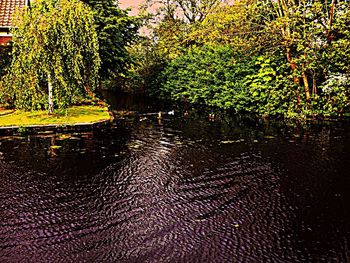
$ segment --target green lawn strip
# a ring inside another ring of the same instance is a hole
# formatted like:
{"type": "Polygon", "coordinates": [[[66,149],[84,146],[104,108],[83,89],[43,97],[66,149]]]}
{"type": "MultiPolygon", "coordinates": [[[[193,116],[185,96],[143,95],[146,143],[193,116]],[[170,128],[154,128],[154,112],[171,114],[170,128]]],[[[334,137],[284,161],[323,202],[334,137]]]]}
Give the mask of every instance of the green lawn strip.
{"type": "Polygon", "coordinates": [[[2,110],[0,110],[0,127],[20,126],[22,127],[26,126],[45,125],[69,125],[83,123],[93,123],[110,119],[107,107],[95,106],[75,106],[63,111],[57,112],[52,115],[48,115],[46,111],[38,111],[30,112],[20,111],[16,111],[13,113],[2,115],[2,110]]]}
{"type": "Polygon", "coordinates": [[[10,110],[2,109],[0,107],[0,116],[9,114],[14,112],[14,110],[10,110]]]}

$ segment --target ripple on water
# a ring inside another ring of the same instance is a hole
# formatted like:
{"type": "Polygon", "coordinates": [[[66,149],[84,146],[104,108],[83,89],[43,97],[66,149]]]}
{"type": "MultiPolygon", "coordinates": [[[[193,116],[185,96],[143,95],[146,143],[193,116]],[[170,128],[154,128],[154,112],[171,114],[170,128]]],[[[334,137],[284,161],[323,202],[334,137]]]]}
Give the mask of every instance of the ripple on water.
{"type": "Polygon", "coordinates": [[[344,159],[349,153],[346,147],[348,141],[342,142],[337,135],[337,147],[329,145],[330,136],[325,130],[318,136],[300,137],[297,144],[274,137],[266,141],[250,143],[250,139],[230,144],[220,144],[221,139],[212,138],[212,131],[196,133],[193,138],[167,124],[157,125],[150,121],[129,129],[114,128],[101,134],[89,133],[65,137],[61,136],[58,144],[62,146],[53,156],[49,149],[55,135],[33,138],[19,142],[14,140],[2,141],[0,165],[0,258],[2,262],[38,261],[55,262],[61,261],[144,262],[329,262],[337,260],[344,263],[349,257],[349,213],[344,209],[349,183],[339,172],[349,168],[344,159]],[[324,242],[321,235],[309,230],[327,231],[329,243],[324,242]],[[338,218],[329,220],[328,213],[338,213],[338,218]],[[327,230],[325,223],[328,219],[332,231],[327,230]],[[335,192],[344,197],[334,196],[335,192]],[[338,172],[332,172],[335,166],[338,172]]]}

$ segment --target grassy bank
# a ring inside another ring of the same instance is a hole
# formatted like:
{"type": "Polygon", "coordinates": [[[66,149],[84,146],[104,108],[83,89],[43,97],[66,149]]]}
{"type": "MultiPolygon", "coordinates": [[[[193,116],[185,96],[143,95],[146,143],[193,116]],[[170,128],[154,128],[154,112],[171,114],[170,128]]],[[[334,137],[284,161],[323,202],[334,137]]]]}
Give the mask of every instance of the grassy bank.
{"type": "Polygon", "coordinates": [[[81,123],[92,123],[100,121],[109,120],[110,118],[107,107],[95,106],[75,106],[63,111],[54,113],[53,115],[48,115],[46,111],[25,112],[23,111],[6,112],[0,109],[0,127],[18,126],[25,127],[23,126],[44,125],[71,125],[81,123]]]}

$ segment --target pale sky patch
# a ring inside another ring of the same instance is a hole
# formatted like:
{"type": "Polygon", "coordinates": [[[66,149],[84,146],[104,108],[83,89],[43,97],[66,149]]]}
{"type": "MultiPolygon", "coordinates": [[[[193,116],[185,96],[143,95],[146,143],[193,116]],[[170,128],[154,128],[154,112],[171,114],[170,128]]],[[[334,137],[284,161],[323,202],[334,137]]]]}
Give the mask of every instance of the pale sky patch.
{"type": "Polygon", "coordinates": [[[136,15],[138,13],[138,9],[139,5],[143,3],[144,0],[119,0],[119,4],[122,9],[131,8],[132,8],[131,16],[132,15],[136,15]]]}

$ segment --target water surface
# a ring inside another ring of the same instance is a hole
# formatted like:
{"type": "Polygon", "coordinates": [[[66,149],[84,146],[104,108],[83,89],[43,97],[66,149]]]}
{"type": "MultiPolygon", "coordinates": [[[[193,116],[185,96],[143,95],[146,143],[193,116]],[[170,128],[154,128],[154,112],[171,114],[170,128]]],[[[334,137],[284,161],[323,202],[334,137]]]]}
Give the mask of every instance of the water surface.
{"type": "Polygon", "coordinates": [[[164,116],[161,121],[149,113],[174,109],[169,105],[156,106],[153,101],[120,95],[109,99],[115,110],[137,110],[142,116],[128,117],[106,127],[82,133],[58,134],[20,135],[0,138],[0,262],[268,262],[350,262],[350,130],[347,122],[288,128],[284,125],[246,119],[238,116],[216,115],[215,120],[209,120],[207,113],[176,107],[174,116],[164,116]]]}

